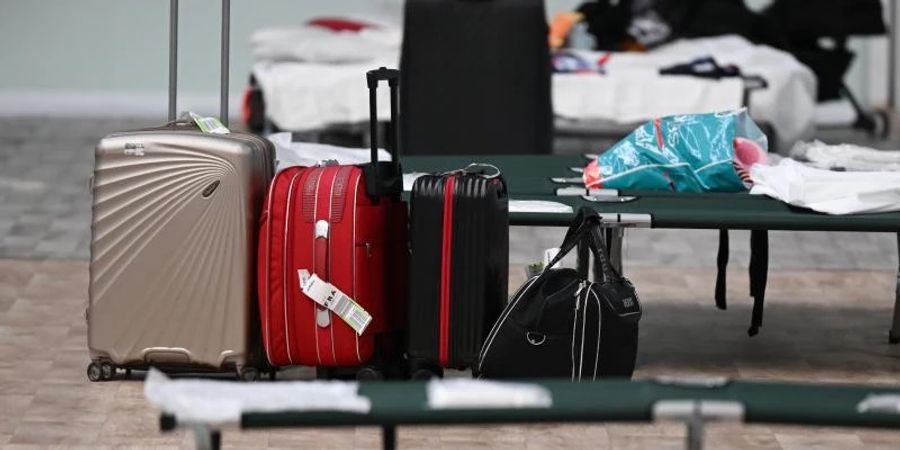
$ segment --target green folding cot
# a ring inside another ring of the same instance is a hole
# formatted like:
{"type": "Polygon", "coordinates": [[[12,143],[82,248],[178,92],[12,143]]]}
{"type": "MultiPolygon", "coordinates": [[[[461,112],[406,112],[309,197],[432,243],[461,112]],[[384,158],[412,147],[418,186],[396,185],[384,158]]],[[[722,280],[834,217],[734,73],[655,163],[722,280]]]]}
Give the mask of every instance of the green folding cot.
{"type": "MultiPolygon", "coordinates": [[[[726,420],[755,423],[900,429],[900,389],[866,386],[769,383],[714,379],[635,381],[606,380],[590,383],[573,383],[567,380],[533,380],[552,394],[552,406],[541,408],[494,408],[430,409],[424,382],[377,382],[360,384],[359,393],[371,399],[371,411],[364,414],[340,412],[244,412],[239,424],[242,429],[283,427],[376,426],[383,428],[383,448],[396,447],[396,426],[557,422],[647,422],[663,420],[681,421],[687,425],[687,448],[701,449],[704,423],[726,420]]],[[[621,264],[621,240],[626,227],[765,231],[778,230],[900,232],[900,213],[832,216],[796,208],[769,198],[740,193],[713,193],[701,194],[629,191],[587,192],[580,184],[580,169],[588,162],[583,155],[525,155],[521,156],[428,156],[403,158],[405,173],[451,171],[475,162],[496,165],[506,177],[511,200],[542,200],[562,203],[577,208],[588,205],[600,212],[610,229],[614,258],[621,264]]],[[[164,431],[187,427],[195,431],[199,447],[218,448],[221,438],[215,426],[202,423],[183,423],[165,412],[159,424],[164,431]]],[[[510,224],[524,226],[568,226],[575,213],[510,212],[510,224]]],[[[893,343],[900,341],[900,276],[890,338],[893,343]]]]}
{"type": "MultiPolygon", "coordinates": [[[[709,422],[727,421],[743,423],[900,429],[900,389],[869,386],[796,384],[704,379],[693,380],[662,379],[641,381],[609,380],[578,384],[567,380],[545,380],[527,381],[546,388],[550,395],[551,404],[539,407],[485,407],[437,408],[430,406],[425,382],[382,382],[360,383],[358,393],[371,401],[369,413],[318,411],[243,412],[239,425],[240,429],[340,426],[381,426],[383,449],[396,448],[396,427],[407,425],[438,425],[578,422],[576,423],[680,421],[687,425],[686,447],[692,450],[703,448],[703,426],[709,422]]],[[[164,432],[180,428],[193,429],[199,448],[218,448],[222,440],[217,426],[194,422],[180,422],[176,416],[163,413],[159,425],[164,432]]]]}
{"type": "MultiPolygon", "coordinates": [[[[754,308],[754,322],[761,322],[761,300],[764,296],[767,261],[767,230],[878,232],[900,233],[900,212],[871,214],[829,215],[791,206],[774,199],[742,193],[684,193],[645,191],[615,191],[587,192],[581,182],[581,170],[589,161],[590,155],[458,155],[409,157],[403,159],[404,173],[448,171],[464,167],[473,162],[490,164],[499,168],[506,179],[511,200],[543,200],[568,204],[575,210],[582,206],[590,206],[599,211],[610,227],[611,256],[621,268],[621,242],[625,228],[636,227],[682,229],[751,230],[751,247],[756,258],[751,257],[751,289],[762,289],[754,308]],[[622,201],[632,196],[632,201],[622,201]]],[[[523,212],[510,212],[510,224],[524,226],[568,226],[575,214],[523,212]]],[[[892,343],[900,343],[900,270],[898,270],[894,310],[888,339],[892,343]]],[[[724,270],[720,263],[720,278],[724,278],[724,270]]],[[[898,255],[900,255],[900,234],[898,234],[898,255]]]]}

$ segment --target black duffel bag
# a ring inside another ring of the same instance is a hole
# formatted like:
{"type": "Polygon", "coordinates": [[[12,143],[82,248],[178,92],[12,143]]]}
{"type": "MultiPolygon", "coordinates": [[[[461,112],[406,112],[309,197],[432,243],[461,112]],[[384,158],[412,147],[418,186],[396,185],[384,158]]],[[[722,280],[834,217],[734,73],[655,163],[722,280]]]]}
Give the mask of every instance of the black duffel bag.
{"type": "Polygon", "coordinates": [[[641,307],[633,285],[613,268],[609,260],[604,230],[600,218],[592,208],[582,208],[567,232],[559,253],[541,274],[532,278],[519,288],[488,335],[480,353],[477,374],[483,378],[512,378],[567,377],[574,381],[591,380],[601,377],[631,377],[634,369],[638,342],[638,323],[641,316],[641,307]],[[588,248],[595,256],[593,283],[588,280],[586,264],[581,270],[551,268],[580,243],[588,248]]]}

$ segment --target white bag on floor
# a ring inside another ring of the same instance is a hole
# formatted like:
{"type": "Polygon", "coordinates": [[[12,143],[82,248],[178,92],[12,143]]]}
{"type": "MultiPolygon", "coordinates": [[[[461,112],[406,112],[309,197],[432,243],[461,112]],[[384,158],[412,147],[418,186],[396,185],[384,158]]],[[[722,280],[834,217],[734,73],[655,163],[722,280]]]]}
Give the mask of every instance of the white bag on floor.
{"type": "Polygon", "coordinates": [[[802,207],[829,214],[846,214],[900,211],[900,172],[837,172],[809,167],[791,159],[785,159],[775,166],[754,165],[750,170],[754,184],[750,194],[767,195],[792,205],[802,207]]]}

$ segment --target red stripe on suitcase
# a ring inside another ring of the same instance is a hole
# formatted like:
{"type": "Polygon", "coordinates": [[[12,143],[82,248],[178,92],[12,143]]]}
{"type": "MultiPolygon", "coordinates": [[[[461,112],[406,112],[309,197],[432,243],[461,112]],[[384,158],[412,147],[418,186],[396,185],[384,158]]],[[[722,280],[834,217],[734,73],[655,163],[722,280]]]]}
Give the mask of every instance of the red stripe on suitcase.
{"type": "Polygon", "coordinates": [[[447,368],[449,360],[449,331],[450,309],[450,287],[452,276],[451,271],[452,251],[453,218],[454,202],[455,176],[449,176],[445,182],[443,210],[442,239],[441,282],[439,324],[439,364],[447,368]]]}

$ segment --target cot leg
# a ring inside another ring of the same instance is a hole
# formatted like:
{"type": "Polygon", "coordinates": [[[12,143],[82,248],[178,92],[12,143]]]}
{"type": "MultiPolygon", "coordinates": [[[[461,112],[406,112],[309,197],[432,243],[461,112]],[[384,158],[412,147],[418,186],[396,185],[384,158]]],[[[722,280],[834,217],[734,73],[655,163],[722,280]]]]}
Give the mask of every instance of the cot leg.
{"type": "Polygon", "coordinates": [[[703,450],[704,432],[704,421],[698,414],[686,421],[687,430],[686,445],[687,450],[703,450]]]}
{"type": "Polygon", "coordinates": [[[620,274],[624,274],[623,269],[623,244],[625,233],[625,229],[620,227],[613,227],[608,229],[607,237],[609,248],[609,252],[610,262],[614,269],[620,274]]]}
{"type": "Polygon", "coordinates": [[[219,450],[221,446],[221,432],[218,430],[210,430],[209,428],[202,426],[197,426],[193,428],[195,440],[195,445],[198,450],[219,450]]]}
{"type": "Polygon", "coordinates": [[[393,425],[385,425],[382,429],[382,448],[385,450],[396,450],[396,427],[393,425]]]}
{"type": "Polygon", "coordinates": [[[889,344],[896,344],[900,343],[900,233],[897,234],[898,244],[898,270],[895,287],[895,301],[893,313],[892,326],[889,335],[889,344]]]}

